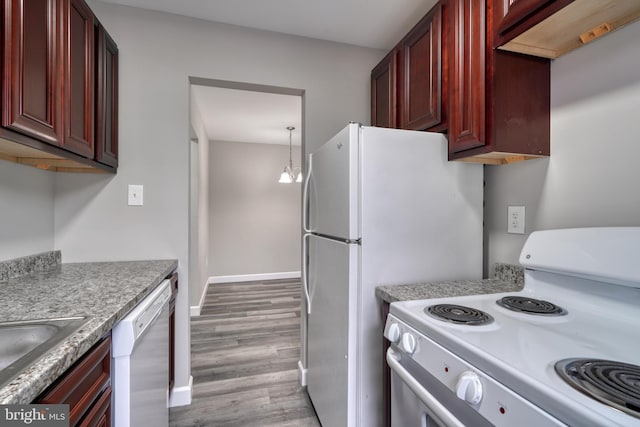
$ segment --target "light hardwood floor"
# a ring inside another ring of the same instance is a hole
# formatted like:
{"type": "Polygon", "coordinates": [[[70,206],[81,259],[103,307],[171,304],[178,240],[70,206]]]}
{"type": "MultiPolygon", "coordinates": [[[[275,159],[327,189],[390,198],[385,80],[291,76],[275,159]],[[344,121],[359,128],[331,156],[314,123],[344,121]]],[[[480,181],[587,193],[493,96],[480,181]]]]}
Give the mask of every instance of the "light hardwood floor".
{"type": "Polygon", "coordinates": [[[194,380],[192,405],[170,409],[170,425],[175,427],[218,426],[232,427],[269,426],[320,426],[306,395],[299,385],[297,375],[297,365],[300,349],[300,280],[280,280],[275,281],[211,284],[200,316],[191,319],[191,369],[194,380]]]}

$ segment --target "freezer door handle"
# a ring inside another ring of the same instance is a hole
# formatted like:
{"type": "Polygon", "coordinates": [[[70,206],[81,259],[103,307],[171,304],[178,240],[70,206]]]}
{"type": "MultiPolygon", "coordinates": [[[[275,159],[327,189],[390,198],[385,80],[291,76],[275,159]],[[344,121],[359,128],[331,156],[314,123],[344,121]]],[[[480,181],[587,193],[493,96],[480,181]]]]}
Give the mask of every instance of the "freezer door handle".
{"type": "Polygon", "coordinates": [[[309,204],[309,189],[312,171],[312,160],[313,156],[312,153],[309,157],[308,168],[303,187],[303,212],[302,217],[303,231],[306,233],[311,233],[312,231],[309,226],[308,212],[309,204]]]}
{"type": "Polygon", "coordinates": [[[302,239],[302,283],[303,291],[305,298],[307,310],[307,314],[311,314],[311,304],[308,283],[308,244],[309,238],[313,235],[309,233],[304,233],[302,239]]]}

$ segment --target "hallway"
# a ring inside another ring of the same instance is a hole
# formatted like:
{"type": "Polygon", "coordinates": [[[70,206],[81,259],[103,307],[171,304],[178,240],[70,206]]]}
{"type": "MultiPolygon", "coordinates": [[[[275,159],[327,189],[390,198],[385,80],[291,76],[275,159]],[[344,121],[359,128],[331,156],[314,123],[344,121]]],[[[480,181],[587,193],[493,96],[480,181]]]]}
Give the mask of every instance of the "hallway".
{"type": "Polygon", "coordinates": [[[298,382],[297,370],[300,348],[300,279],[230,283],[210,285],[200,317],[191,318],[191,369],[194,380],[192,405],[170,409],[170,425],[177,427],[212,426],[238,427],[263,426],[320,426],[312,409],[298,382]]]}

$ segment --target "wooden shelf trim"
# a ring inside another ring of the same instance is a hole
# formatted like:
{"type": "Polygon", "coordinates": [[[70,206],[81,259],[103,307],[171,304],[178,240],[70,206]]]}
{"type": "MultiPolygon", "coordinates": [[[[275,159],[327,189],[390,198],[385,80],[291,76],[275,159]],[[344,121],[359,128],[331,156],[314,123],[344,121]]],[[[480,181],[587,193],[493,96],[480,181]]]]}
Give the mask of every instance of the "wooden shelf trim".
{"type": "Polygon", "coordinates": [[[575,0],[570,4],[498,48],[503,50],[555,59],[603,35],[614,31],[630,23],[640,19],[640,0],[617,0],[613,1],[591,0],[575,0]],[[601,28],[605,28],[608,30],[603,32],[601,28]],[[591,32],[596,33],[590,37],[591,32]]]}
{"type": "Polygon", "coordinates": [[[40,150],[25,145],[0,138],[0,160],[4,160],[33,167],[44,170],[63,172],[92,173],[107,173],[111,172],[107,168],[103,169],[40,150]]]}

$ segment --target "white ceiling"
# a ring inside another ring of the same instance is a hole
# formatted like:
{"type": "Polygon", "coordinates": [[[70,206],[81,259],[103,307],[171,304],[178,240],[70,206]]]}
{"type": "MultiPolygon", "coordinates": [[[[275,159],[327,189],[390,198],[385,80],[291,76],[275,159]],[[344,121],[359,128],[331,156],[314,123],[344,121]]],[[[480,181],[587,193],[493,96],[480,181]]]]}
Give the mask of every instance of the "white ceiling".
{"type": "Polygon", "coordinates": [[[300,145],[301,125],[301,97],[297,96],[193,85],[192,92],[195,103],[203,118],[205,129],[210,140],[257,143],[280,144],[289,144],[289,132],[285,127],[292,126],[296,128],[292,133],[292,139],[293,145],[300,145]]]}
{"type": "Polygon", "coordinates": [[[213,21],[337,42],[387,50],[393,47],[408,30],[435,4],[437,0],[181,0],[101,0],[106,2],[127,5],[145,9],[161,11],[213,21]]]}
{"type": "MultiPolygon", "coordinates": [[[[101,0],[106,2],[171,13],[216,22],[220,22],[282,33],[379,49],[390,50],[438,0],[181,0],[101,0]]],[[[193,86],[195,98],[211,140],[288,144],[288,133],[286,126],[296,126],[293,136],[294,144],[300,145],[301,112],[300,97],[229,89],[193,86]]]]}

